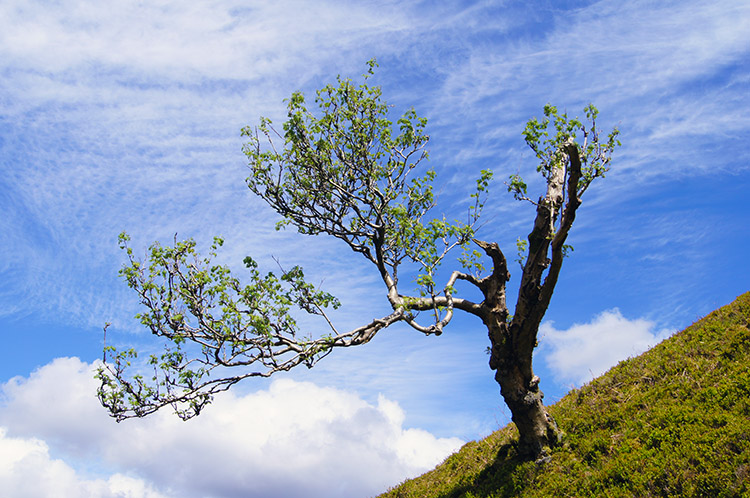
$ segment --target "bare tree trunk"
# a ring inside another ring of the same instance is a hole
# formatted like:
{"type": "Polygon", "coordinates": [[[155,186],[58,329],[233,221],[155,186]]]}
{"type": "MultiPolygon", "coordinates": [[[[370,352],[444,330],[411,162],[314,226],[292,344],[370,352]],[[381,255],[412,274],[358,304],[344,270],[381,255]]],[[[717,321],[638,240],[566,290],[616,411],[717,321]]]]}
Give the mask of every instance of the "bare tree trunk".
{"type": "Polygon", "coordinates": [[[531,352],[518,353],[519,341],[515,340],[507,320],[508,315],[507,308],[503,311],[486,314],[484,318],[492,344],[490,367],[496,371],[495,378],[501,388],[501,394],[510,410],[514,422],[519,432],[518,452],[522,456],[536,459],[544,457],[549,449],[554,447],[560,442],[562,434],[554,420],[547,412],[542,401],[544,396],[539,387],[539,377],[533,374],[531,352]]]}
{"type": "Polygon", "coordinates": [[[533,373],[532,358],[537,342],[538,328],[547,309],[562,262],[562,247],[579,203],[575,195],[580,169],[576,151],[569,154],[579,170],[568,176],[570,196],[557,234],[554,227],[563,206],[566,172],[565,167],[554,167],[549,176],[547,193],[538,202],[534,228],[529,235],[529,254],[524,267],[514,316],[510,322],[506,299],[505,285],[510,278],[505,257],[497,244],[475,241],[493,259],[493,274],[481,281],[480,286],[485,298],[482,304],[482,318],[488,329],[491,346],[490,367],[496,371],[495,378],[501,388],[501,392],[519,432],[519,452],[523,457],[544,458],[548,449],[558,445],[562,434],[543,404],[543,394],[539,389],[539,378],[533,373]],[[547,255],[552,245],[552,259],[547,255]]]}
{"type": "Polygon", "coordinates": [[[530,362],[523,361],[512,353],[506,353],[503,358],[498,359],[495,378],[501,388],[501,393],[512,414],[512,419],[519,432],[519,439],[518,450],[520,455],[536,459],[546,456],[548,449],[555,447],[560,442],[562,434],[554,420],[547,412],[543,403],[543,394],[539,388],[539,378],[533,374],[530,362]]]}

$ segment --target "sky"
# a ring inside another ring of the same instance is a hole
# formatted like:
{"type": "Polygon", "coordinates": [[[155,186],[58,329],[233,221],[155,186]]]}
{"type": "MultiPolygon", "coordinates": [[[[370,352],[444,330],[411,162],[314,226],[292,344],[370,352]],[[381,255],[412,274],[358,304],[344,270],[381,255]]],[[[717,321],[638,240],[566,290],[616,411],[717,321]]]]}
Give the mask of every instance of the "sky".
{"type": "MultiPolygon", "coordinates": [[[[548,404],[750,289],[748,179],[750,167],[750,5],[742,1],[521,2],[479,1],[166,1],[4,0],[0,5],[0,383],[0,488],[17,497],[369,497],[433,467],[466,442],[483,437],[511,421],[488,365],[486,330],[475,319],[457,316],[441,337],[425,337],[403,325],[385,329],[369,345],[337,351],[315,367],[242,383],[220,396],[197,418],[184,423],[166,409],[145,419],[114,423],[96,401],[93,371],[101,360],[104,323],[111,322],[107,340],[148,353],[160,348],[132,317],[139,311],[137,300],[117,274],[126,257],[117,247],[117,234],[127,230],[137,253],[153,242],[192,237],[205,249],[216,234],[227,241],[218,258],[241,273],[243,257],[250,254],[266,269],[297,264],[344,304],[335,317],[343,329],[367,322],[388,308],[378,275],[339,241],[274,230],[276,215],[245,187],[247,168],[239,130],[265,116],[282,123],[286,99],[295,90],[310,95],[339,75],[357,80],[373,56],[380,63],[374,79],[397,116],[411,107],[428,119],[430,166],[437,172],[438,216],[464,214],[474,180],[483,168],[495,171],[480,238],[497,241],[513,260],[516,239],[531,231],[534,206],[513,201],[502,181],[520,172],[539,196],[534,157],[522,140],[523,125],[550,103],[574,116],[591,101],[599,108],[601,129],[619,127],[621,140],[608,175],[587,191],[568,241],[576,249],[565,262],[552,303],[541,326],[535,364],[548,404]]],[[[508,294],[513,301],[520,271],[512,267],[508,294]]]]}

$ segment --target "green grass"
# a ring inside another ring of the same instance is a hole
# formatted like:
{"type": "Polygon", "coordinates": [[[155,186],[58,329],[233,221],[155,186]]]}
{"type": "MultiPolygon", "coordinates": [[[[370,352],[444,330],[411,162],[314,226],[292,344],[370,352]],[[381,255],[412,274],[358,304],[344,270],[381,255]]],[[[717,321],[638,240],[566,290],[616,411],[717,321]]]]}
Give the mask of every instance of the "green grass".
{"type": "Polygon", "coordinates": [[[623,361],[602,376],[579,389],[572,391],[549,410],[566,433],[564,445],[554,450],[551,462],[539,465],[517,459],[514,445],[517,435],[513,426],[506,427],[477,442],[470,442],[435,469],[384,493],[380,498],[614,497],[750,497],[750,292],[740,296],[731,304],[719,309],[640,356],[623,361]]]}

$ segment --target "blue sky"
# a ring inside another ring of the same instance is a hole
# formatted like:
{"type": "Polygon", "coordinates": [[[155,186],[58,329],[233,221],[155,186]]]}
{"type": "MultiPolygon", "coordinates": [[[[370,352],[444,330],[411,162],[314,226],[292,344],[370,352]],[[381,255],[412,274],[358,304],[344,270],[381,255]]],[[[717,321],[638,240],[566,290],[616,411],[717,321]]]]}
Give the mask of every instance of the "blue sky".
{"type": "Polygon", "coordinates": [[[515,255],[515,239],[529,232],[534,212],[505,193],[502,180],[514,172],[532,178],[535,164],[520,135],[525,122],[549,102],[576,115],[589,101],[597,104],[602,127],[618,126],[622,137],[609,176],[587,192],[569,240],[573,247],[542,327],[535,364],[548,402],[748,290],[750,128],[750,7],[746,2],[410,2],[258,1],[126,2],[5,0],[0,7],[0,328],[3,344],[0,365],[0,488],[22,496],[147,496],[368,497],[434,466],[465,441],[482,437],[510,421],[486,361],[486,331],[471,318],[457,318],[441,337],[424,337],[404,326],[385,330],[369,346],[336,352],[314,368],[238,385],[198,418],[185,424],[165,411],[147,419],[114,424],[96,403],[91,368],[101,356],[102,325],[112,321],[111,340],[149,352],[158,347],[132,318],[138,304],[116,273],[125,259],[117,248],[117,233],[128,230],[138,252],[156,240],[193,236],[204,248],[215,234],[227,239],[220,260],[239,270],[248,253],[270,270],[275,256],[287,266],[298,264],[345,304],[335,318],[344,329],[379,316],[388,305],[375,273],[339,242],[274,231],[275,215],[248,191],[239,130],[262,116],[283,120],[283,99],[298,89],[308,94],[341,75],[357,79],[372,56],[381,64],[375,79],[396,113],[412,106],[429,120],[430,164],[438,173],[439,213],[460,214],[479,170],[493,168],[496,177],[481,234],[515,255]]]}

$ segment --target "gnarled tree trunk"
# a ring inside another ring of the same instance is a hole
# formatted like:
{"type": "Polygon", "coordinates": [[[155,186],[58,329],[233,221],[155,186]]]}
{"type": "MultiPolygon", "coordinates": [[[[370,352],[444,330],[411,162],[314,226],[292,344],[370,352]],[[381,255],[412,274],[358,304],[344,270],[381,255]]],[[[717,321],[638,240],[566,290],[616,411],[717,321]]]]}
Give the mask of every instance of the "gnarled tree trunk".
{"type": "MultiPolygon", "coordinates": [[[[539,388],[539,377],[533,374],[530,356],[524,357],[516,353],[511,339],[504,348],[494,348],[490,366],[496,371],[495,378],[501,388],[501,393],[511,412],[512,418],[519,432],[519,441],[518,450],[520,455],[535,458],[543,457],[549,448],[556,446],[560,442],[562,434],[553,419],[547,412],[543,403],[543,394],[539,388]]],[[[508,338],[507,330],[508,325],[500,323],[494,323],[488,326],[492,334],[497,328],[508,338]]]]}
{"type": "Polygon", "coordinates": [[[554,447],[560,440],[561,434],[555,422],[547,412],[542,401],[544,395],[539,389],[539,378],[534,375],[532,368],[532,355],[536,339],[536,333],[533,337],[523,336],[512,332],[519,327],[508,321],[509,314],[506,302],[505,285],[510,277],[505,258],[496,243],[477,242],[493,260],[494,270],[492,275],[482,281],[480,287],[485,296],[482,306],[481,317],[488,329],[491,346],[490,367],[496,371],[495,378],[501,388],[501,393],[512,414],[512,419],[519,431],[519,453],[525,457],[538,458],[546,455],[546,449],[554,447]]]}
{"type": "Polygon", "coordinates": [[[507,305],[505,285],[510,278],[505,257],[497,244],[475,241],[493,260],[493,274],[481,281],[479,286],[485,296],[481,306],[481,317],[488,330],[491,346],[490,366],[495,372],[495,378],[501,388],[501,393],[512,414],[512,419],[519,431],[519,453],[525,457],[543,458],[547,450],[559,444],[562,434],[554,420],[547,412],[542,401],[544,395],[539,389],[539,378],[533,373],[532,362],[533,351],[537,344],[538,328],[547,309],[562,265],[563,246],[580,202],[577,192],[578,183],[581,176],[581,165],[577,146],[570,140],[562,149],[568,160],[552,168],[547,179],[547,193],[537,201],[537,214],[532,232],[528,235],[529,251],[523,271],[515,313],[510,321],[507,305]],[[567,196],[567,203],[562,207],[567,196]]]}

